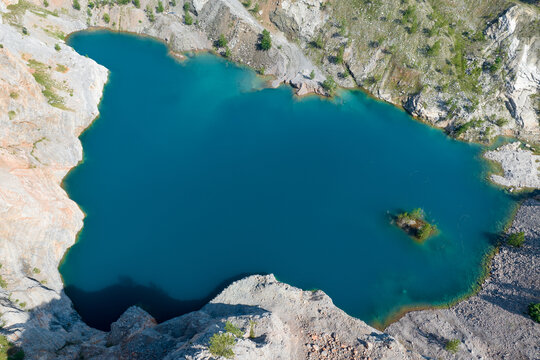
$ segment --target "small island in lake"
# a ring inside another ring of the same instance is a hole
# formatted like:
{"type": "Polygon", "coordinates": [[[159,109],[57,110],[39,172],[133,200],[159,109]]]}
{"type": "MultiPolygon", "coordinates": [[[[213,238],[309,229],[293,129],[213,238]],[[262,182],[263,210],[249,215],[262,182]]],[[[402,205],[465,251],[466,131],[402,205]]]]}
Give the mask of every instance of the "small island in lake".
{"type": "Polygon", "coordinates": [[[430,223],[426,221],[424,212],[422,208],[417,208],[410,212],[403,212],[399,214],[395,218],[395,222],[397,226],[419,242],[423,242],[438,232],[436,225],[430,223]]]}

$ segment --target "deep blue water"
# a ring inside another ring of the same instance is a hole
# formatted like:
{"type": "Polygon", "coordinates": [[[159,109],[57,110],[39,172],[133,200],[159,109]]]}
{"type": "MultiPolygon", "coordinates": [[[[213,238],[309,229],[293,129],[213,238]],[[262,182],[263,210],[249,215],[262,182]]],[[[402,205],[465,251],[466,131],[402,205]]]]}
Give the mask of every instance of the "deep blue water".
{"type": "Polygon", "coordinates": [[[162,320],[197,308],[232,280],[248,274],[274,273],[279,280],[306,289],[322,289],[346,312],[372,323],[381,321],[405,306],[443,303],[466,293],[480,276],[482,259],[490,247],[490,236],[498,231],[510,213],[515,201],[486,181],[486,164],[480,159],[481,147],[451,140],[440,131],[425,126],[394,107],[368,98],[360,92],[344,91],[333,101],[316,97],[296,99],[289,88],[265,89],[253,72],[210,55],[197,55],[180,62],[167,55],[166,47],[159,42],[130,35],[99,31],[75,34],[69,44],[111,70],[100,107],[101,115],[81,137],[84,149],[84,162],[72,171],[65,180],[66,190],[88,215],[78,241],[69,251],[60,269],[69,295],[87,323],[105,329],[129,304],[140,304],[162,320]],[[389,223],[389,213],[421,206],[442,233],[419,245],[389,223]]]}

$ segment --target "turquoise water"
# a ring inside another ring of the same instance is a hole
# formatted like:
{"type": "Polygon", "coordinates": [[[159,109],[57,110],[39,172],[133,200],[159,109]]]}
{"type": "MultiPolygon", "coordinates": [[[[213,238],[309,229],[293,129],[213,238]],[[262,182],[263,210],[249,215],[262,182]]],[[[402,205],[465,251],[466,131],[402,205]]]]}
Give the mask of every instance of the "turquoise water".
{"type": "Polygon", "coordinates": [[[74,34],[68,42],[80,53],[89,56],[112,71],[100,106],[101,116],[81,137],[85,159],[65,180],[66,190],[88,215],[78,241],[69,251],[60,268],[68,293],[83,318],[94,327],[106,328],[130,304],[140,304],[162,320],[197,308],[229,282],[249,274],[274,273],[279,280],[306,289],[322,289],[346,312],[371,323],[380,322],[405,306],[443,303],[466,293],[481,273],[481,262],[493,236],[507,218],[515,201],[485,181],[485,164],[480,158],[482,147],[453,141],[439,131],[425,126],[394,107],[371,99],[360,92],[343,91],[334,101],[313,97],[296,99],[289,88],[264,89],[253,72],[210,55],[197,55],[180,62],[167,55],[165,45],[149,39],[100,31],[74,34]],[[420,246],[390,224],[389,213],[421,206],[442,232],[420,246]]]}

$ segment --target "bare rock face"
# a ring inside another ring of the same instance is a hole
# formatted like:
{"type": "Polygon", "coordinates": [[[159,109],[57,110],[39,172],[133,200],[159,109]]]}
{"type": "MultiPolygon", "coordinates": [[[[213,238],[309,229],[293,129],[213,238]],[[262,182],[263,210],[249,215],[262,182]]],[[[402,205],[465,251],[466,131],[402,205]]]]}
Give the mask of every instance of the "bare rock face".
{"type": "Polygon", "coordinates": [[[502,146],[495,150],[486,152],[484,156],[488,159],[500,163],[504,172],[503,176],[495,174],[491,175],[491,180],[496,183],[507,187],[519,189],[526,188],[540,188],[540,156],[535,154],[529,149],[522,149],[519,141],[502,146]]]}
{"type": "Polygon", "coordinates": [[[334,306],[330,298],[321,291],[304,291],[277,281],[273,275],[262,276],[255,275],[233,283],[201,310],[158,324],[140,308],[131,307],[111,327],[111,331],[107,335],[99,334],[77,344],[67,344],[54,354],[58,358],[71,358],[76,354],[87,359],[210,359],[218,357],[209,350],[210,339],[216,334],[224,334],[235,339],[231,348],[235,359],[348,359],[422,359],[420,355],[407,350],[393,338],[370,327],[360,320],[352,318],[334,306]],[[227,333],[226,322],[236,326],[238,334],[227,333]]]}
{"type": "MultiPolygon", "coordinates": [[[[40,326],[46,328],[51,325],[52,317],[46,310],[28,314],[26,309],[46,306],[52,302],[57,303],[52,308],[63,318],[70,318],[72,312],[69,301],[60,301],[63,286],[57,268],[65,252],[73,243],[82,225],[83,213],[59,185],[67,172],[82,159],[82,147],[77,137],[98,114],[97,107],[107,75],[107,70],[93,61],[76,53],[73,49],[63,46],[59,51],[54,50],[54,39],[25,36],[6,24],[0,24],[0,91],[0,257],[2,265],[0,275],[4,283],[0,292],[0,310],[2,320],[12,339],[16,340],[23,332],[34,333],[36,339],[46,338],[47,347],[53,347],[62,341],[63,335],[50,336],[37,330],[33,325],[25,326],[38,318],[40,326]]],[[[71,330],[74,336],[78,331],[75,325],[71,330]]],[[[68,331],[64,329],[63,334],[69,337],[68,331]]]]}
{"type": "Polygon", "coordinates": [[[283,32],[292,37],[299,37],[305,41],[312,39],[318,29],[323,26],[327,16],[321,10],[324,0],[300,0],[298,1],[284,0],[279,3],[279,6],[270,15],[270,20],[283,32]]]}
{"type": "Polygon", "coordinates": [[[538,12],[526,7],[513,6],[506,11],[485,31],[491,41],[489,48],[501,47],[507,50],[507,59],[506,66],[508,73],[506,80],[506,86],[507,108],[525,133],[533,133],[539,136],[540,132],[538,116],[534,107],[534,98],[540,90],[540,37],[537,31],[529,34],[531,24],[537,23],[540,19],[538,12]]]}

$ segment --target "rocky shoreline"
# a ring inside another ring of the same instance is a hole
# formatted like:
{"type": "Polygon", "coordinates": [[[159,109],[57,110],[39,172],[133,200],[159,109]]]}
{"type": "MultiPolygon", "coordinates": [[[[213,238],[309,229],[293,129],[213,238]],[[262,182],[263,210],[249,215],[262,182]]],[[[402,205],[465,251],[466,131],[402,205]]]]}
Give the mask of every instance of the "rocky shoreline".
{"type": "MultiPolygon", "coordinates": [[[[235,347],[238,357],[289,358],[294,354],[301,358],[370,358],[414,359],[425,354],[439,354],[439,342],[433,345],[429,340],[409,343],[410,328],[398,326],[409,319],[411,314],[389,328],[388,332],[414,350],[409,351],[393,338],[372,328],[334,307],[324,293],[303,291],[275,281],[273,277],[253,276],[233,284],[202,310],[156,325],[149,315],[136,307],[126,311],[109,334],[90,328],[81,321],[65,294],[57,266],[83,226],[83,213],[60,186],[62,179],[82,158],[82,149],[78,137],[99,113],[97,108],[107,76],[107,70],[92,60],[78,54],[63,42],[65,35],[94,25],[149,35],[165,41],[173,52],[210,50],[220,34],[226,34],[232,51],[231,59],[275,77],[274,86],[284,82],[296,87],[300,95],[312,92],[323,93],[321,82],[336,69],[327,64],[321,69],[304,53],[304,49],[277,30],[272,33],[274,47],[268,52],[258,51],[255,46],[263,25],[236,0],[190,1],[198,26],[186,26],[174,11],[157,15],[152,23],[143,9],[156,1],[141,1],[141,10],[132,6],[104,5],[86,13],[73,8],[71,1],[54,0],[45,8],[40,1],[18,3],[13,0],[1,0],[0,5],[1,20],[0,27],[0,157],[0,315],[2,321],[1,334],[23,347],[29,359],[119,358],[137,358],[161,357],[164,351],[169,358],[209,359],[207,345],[210,335],[222,329],[226,318],[245,328],[250,320],[257,322],[256,335],[261,340],[239,339],[235,347]],[[145,346],[151,339],[165,345],[160,348],[145,346]]],[[[537,187],[538,171],[529,167],[537,160],[530,150],[522,150],[525,154],[504,148],[491,157],[509,166],[504,178],[493,178],[497,183],[517,187],[537,187]]],[[[307,0],[281,7],[283,16],[303,15],[295,20],[301,24],[296,31],[307,41],[328,16],[298,8],[312,2],[307,0]]],[[[484,345],[470,342],[473,354],[489,354],[484,345]]],[[[400,100],[389,97],[379,88],[375,93],[379,97],[398,104],[400,100]]],[[[538,228],[538,219],[530,216],[525,225],[538,228]]],[[[521,132],[528,136],[538,132],[534,125],[521,132]]],[[[509,17],[510,29],[522,20],[509,17]]],[[[498,25],[510,38],[514,32],[502,25],[498,25]]],[[[354,64],[349,63],[355,78],[360,78],[354,64]]],[[[431,118],[417,111],[408,109],[427,120],[431,118]]],[[[527,242],[539,235],[531,230],[527,242]]],[[[504,350],[514,354],[510,343],[504,350]]]]}

